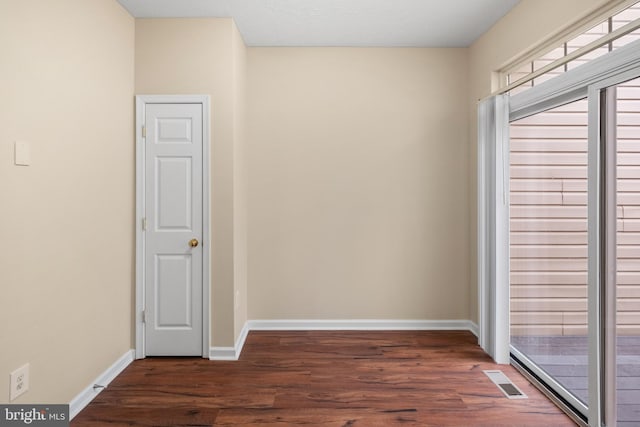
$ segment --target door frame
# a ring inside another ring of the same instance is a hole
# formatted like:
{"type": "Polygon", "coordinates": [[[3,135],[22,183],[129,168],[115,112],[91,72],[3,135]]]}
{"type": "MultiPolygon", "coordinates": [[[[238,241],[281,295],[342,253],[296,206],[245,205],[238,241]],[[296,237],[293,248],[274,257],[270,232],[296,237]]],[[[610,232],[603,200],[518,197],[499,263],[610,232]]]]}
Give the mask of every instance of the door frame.
{"type": "Polygon", "coordinates": [[[210,297],[211,293],[210,276],[210,184],[210,95],[136,95],[136,115],[135,130],[136,152],[136,179],[135,250],[135,350],[137,359],[145,358],[145,332],[143,314],[145,306],[145,244],[143,224],[145,216],[145,152],[143,128],[145,124],[146,104],[200,104],[202,108],[202,164],[202,217],[203,221],[202,236],[202,326],[202,358],[209,358],[210,336],[210,297]]]}

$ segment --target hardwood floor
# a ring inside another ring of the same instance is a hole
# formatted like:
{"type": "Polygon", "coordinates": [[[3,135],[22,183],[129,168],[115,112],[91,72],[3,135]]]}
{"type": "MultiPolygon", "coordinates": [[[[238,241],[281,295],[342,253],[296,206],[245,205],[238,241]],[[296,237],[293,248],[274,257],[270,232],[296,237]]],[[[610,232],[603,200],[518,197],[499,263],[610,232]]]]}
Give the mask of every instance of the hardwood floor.
{"type": "Polygon", "coordinates": [[[572,426],[573,422],[510,366],[496,365],[481,351],[471,333],[453,331],[403,331],[365,332],[357,331],[253,332],[249,334],[239,362],[217,362],[196,358],[150,358],[134,362],[104,391],[72,421],[71,426],[129,425],[142,426],[285,426],[291,425],[328,426],[572,426]],[[528,395],[528,399],[508,400],[483,373],[483,369],[500,369],[528,395]]]}

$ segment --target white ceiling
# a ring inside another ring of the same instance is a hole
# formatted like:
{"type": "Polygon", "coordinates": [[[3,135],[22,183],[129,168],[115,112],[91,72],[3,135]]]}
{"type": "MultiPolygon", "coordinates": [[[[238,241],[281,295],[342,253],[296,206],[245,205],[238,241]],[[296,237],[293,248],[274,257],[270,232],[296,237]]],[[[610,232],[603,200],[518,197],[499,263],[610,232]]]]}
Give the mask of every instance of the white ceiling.
{"type": "Polygon", "coordinates": [[[467,47],[521,0],[117,0],[135,17],[141,18],[176,17],[233,17],[247,45],[252,46],[356,46],[467,47]]]}

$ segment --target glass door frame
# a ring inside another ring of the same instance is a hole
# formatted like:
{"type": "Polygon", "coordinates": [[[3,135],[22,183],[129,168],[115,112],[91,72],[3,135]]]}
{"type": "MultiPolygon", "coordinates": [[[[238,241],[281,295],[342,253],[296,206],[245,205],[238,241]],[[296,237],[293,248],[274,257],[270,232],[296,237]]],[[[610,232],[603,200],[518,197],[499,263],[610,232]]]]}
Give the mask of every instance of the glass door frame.
{"type": "Polygon", "coordinates": [[[615,107],[616,102],[615,91],[616,86],[640,77],[640,65],[628,70],[610,75],[588,86],[589,121],[588,202],[589,241],[588,246],[588,281],[589,375],[589,426],[615,425],[617,411],[616,362],[616,317],[617,313],[616,282],[617,265],[616,250],[617,223],[616,176],[617,169],[615,107]]]}
{"type": "MultiPolygon", "coordinates": [[[[511,357],[511,361],[524,375],[537,382],[545,384],[551,392],[545,393],[558,404],[568,410],[578,412],[572,417],[576,422],[586,425],[585,420],[590,419],[589,407],[575,396],[568,389],[555,379],[526,355],[513,345],[509,344],[509,350],[511,357]]],[[[517,94],[511,98],[509,120],[509,124],[530,116],[541,113],[575,102],[588,99],[589,94],[588,86],[583,86],[566,93],[560,93],[554,96],[553,92],[548,96],[534,103],[528,103],[523,107],[518,104],[521,96],[517,94]]],[[[588,113],[588,151],[591,152],[591,115],[588,113]]],[[[593,180],[588,166],[587,170],[588,194],[591,194],[590,184],[593,180]]],[[[588,217],[588,230],[591,229],[589,202],[587,207],[588,217]]],[[[588,273],[587,289],[591,288],[590,274],[588,273]]],[[[592,248],[592,241],[588,240],[588,248],[592,248]]],[[[588,261],[588,271],[591,271],[591,263],[588,261]]],[[[592,159],[588,156],[588,165],[592,163],[592,159]]],[[[589,397],[592,391],[589,387],[589,397]]],[[[560,78],[567,77],[563,74],[560,78]]],[[[521,95],[525,95],[529,92],[525,92],[521,95]]],[[[510,282],[506,285],[510,288],[510,282]]],[[[589,239],[592,234],[588,233],[589,239]]],[[[589,334],[588,343],[591,339],[589,334]]],[[[592,331],[589,324],[589,331],[592,331]]],[[[589,112],[591,106],[589,102],[589,112]]],[[[588,306],[587,310],[592,309],[588,306]]]]}

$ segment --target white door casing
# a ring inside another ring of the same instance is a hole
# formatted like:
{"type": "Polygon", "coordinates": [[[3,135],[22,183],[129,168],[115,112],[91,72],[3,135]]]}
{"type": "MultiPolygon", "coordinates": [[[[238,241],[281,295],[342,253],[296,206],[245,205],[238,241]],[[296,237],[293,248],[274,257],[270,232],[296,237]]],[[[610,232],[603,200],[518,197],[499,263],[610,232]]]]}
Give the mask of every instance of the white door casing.
{"type": "Polygon", "coordinates": [[[208,97],[182,96],[137,96],[137,209],[138,225],[136,229],[136,357],[141,358],[147,356],[208,356],[209,306],[209,282],[208,259],[209,254],[208,233],[209,214],[208,209],[208,97]]]}

